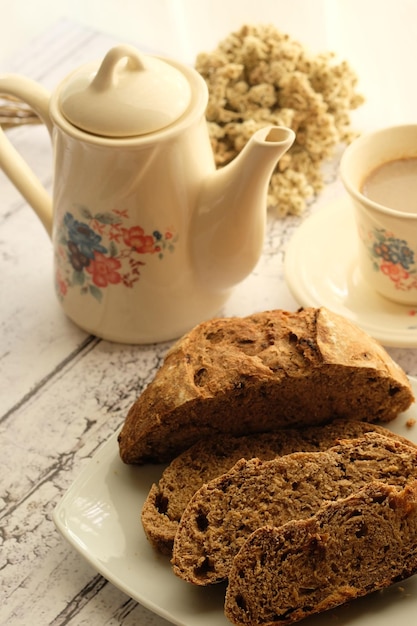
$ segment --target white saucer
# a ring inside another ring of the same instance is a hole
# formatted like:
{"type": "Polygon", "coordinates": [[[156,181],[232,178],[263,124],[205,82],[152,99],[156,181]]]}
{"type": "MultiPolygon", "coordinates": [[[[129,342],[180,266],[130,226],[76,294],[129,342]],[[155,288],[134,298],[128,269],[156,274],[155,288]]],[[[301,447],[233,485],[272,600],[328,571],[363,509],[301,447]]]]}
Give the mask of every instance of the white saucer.
{"type": "Polygon", "coordinates": [[[295,299],[303,306],[324,306],[348,318],[369,334],[386,346],[412,348],[417,347],[417,308],[392,303],[371,290],[365,282],[357,265],[357,242],[353,211],[350,207],[348,198],[343,198],[321,209],[310,217],[299,227],[288,244],[285,255],[285,279],[295,299]]]}

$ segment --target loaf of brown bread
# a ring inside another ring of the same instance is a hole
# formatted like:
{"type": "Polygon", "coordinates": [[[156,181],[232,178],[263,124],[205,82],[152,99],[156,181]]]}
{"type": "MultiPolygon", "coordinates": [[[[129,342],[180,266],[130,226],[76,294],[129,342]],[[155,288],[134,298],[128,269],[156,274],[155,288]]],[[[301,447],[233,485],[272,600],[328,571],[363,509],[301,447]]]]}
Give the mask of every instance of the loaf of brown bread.
{"type": "Polygon", "coordinates": [[[291,521],[279,528],[269,527],[260,528],[250,536],[235,559],[230,573],[225,603],[225,614],[235,626],[274,626],[294,623],[305,617],[336,607],[348,601],[384,588],[417,573],[417,482],[413,481],[402,490],[379,482],[370,483],[357,493],[323,507],[313,516],[306,520],[291,521]]]}
{"type": "Polygon", "coordinates": [[[289,520],[307,518],[315,514],[324,502],[346,497],[375,479],[398,486],[403,486],[417,478],[417,449],[377,433],[368,433],[357,439],[345,440],[325,451],[315,452],[297,452],[267,462],[256,459],[238,461],[230,471],[202,486],[195,494],[184,511],[174,542],[172,562],[175,574],[187,581],[200,585],[215,583],[227,578],[235,556],[249,535],[258,528],[265,525],[280,526],[289,520]]]}
{"type": "Polygon", "coordinates": [[[215,436],[198,442],[173,460],[163,472],[158,484],[153,484],[142,509],[141,519],[145,533],[153,546],[162,553],[171,555],[175,535],[182,515],[188,503],[196,491],[205,483],[230,470],[236,462],[242,458],[249,459],[256,457],[262,460],[268,460],[297,451],[310,451],[323,450],[332,446],[341,438],[354,438],[371,431],[395,438],[412,446],[416,445],[378,425],[351,420],[339,420],[323,426],[307,427],[303,429],[286,429],[279,432],[255,434],[247,436],[236,437],[229,435],[215,436]]]}
{"type": "Polygon", "coordinates": [[[200,439],[223,433],[238,435],[270,431],[288,427],[304,427],[341,419],[353,419],[372,422],[391,420],[409,407],[413,400],[411,387],[405,374],[380,345],[348,320],[325,309],[306,308],[294,313],[279,310],[262,312],[243,318],[214,319],[200,324],[176,343],[168,352],[163,364],[153,379],[129,411],[119,437],[119,447],[122,460],[127,463],[162,462],[169,461],[200,439]]]}

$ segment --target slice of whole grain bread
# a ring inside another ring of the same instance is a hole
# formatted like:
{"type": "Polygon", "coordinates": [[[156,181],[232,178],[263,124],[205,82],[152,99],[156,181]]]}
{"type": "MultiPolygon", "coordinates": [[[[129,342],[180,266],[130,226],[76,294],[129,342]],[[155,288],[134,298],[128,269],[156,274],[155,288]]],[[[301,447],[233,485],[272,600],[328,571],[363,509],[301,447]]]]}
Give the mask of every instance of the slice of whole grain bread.
{"type": "Polygon", "coordinates": [[[348,496],[375,479],[401,487],[417,478],[417,449],[378,433],[368,433],[357,439],[345,440],[328,450],[317,452],[297,452],[267,462],[256,459],[238,461],[230,471],[202,486],[191,499],[184,512],[175,537],[172,560],[175,574],[187,581],[199,585],[207,585],[227,579],[235,556],[251,533],[261,526],[270,525],[279,526],[290,520],[308,518],[315,514],[323,503],[348,496]]]}
{"type": "Polygon", "coordinates": [[[381,426],[353,420],[339,420],[323,426],[309,427],[302,429],[286,429],[279,432],[255,434],[247,436],[237,437],[229,435],[216,436],[199,441],[173,460],[163,472],[158,484],[153,484],[142,508],[141,518],[144,531],[152,545],[163,554],[171,554],[174,540],[182,514],[193,495],[203,484],[230,470],[236,462],[242,458],[249,459],[256,457],[262,460],[268,460],[297,451],[314,451],[327,449],[336,443],[338,439],[355,438],[367,432],[378,432],[386,436],[395,438],[411,446],[416,445],[381,426]]]}
{"type": "Polygon", "coordinates": [[[324,308],[306,308],[293,313],[280,310],[262,312],[243,318],[214,319],[201,324],[188,333],[168,351],[163,364],[147,387],[130,409],[119,435],[120,456],[125,463],[167,462],[199,440],[215,434],[245,435],[291,427],[302,428],[341,419],[353,419],[372,422],[391,420],[411,405],[413,396],[410,384],[405,374],[378,343],[348,320],[324,308]]]}
{"type": "Polygon", "coordinates": [[[417,573],[417,482],[413,481],[402,490],[379,482],[372,482],[353,495],[322,507],[315,515],[306,520],[291,521],[280,527],[263,527],[254,532],[243,545],[233,563],[229,578],[225,602],[225,615],[235,626],[270,626],[274,624],[291,624],[304,618],[336,607],[348,601],[384,588],[417,573]]]}

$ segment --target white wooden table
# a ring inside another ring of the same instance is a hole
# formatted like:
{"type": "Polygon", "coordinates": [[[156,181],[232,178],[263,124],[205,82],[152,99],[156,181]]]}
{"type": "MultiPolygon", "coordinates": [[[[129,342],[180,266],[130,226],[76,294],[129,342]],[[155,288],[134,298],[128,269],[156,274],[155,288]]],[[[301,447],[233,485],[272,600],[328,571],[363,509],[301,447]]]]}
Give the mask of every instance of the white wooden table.
{"type": "MultiPolygon", "coordinates": [[[[0,623],[9,625],[89,624],[161,626],[167,622],[136,603],[100,576],[57,532],[51,516],[55,506],[77,475],[97,450],[120,426],[130,405],[153,375],[170,344],[131,346],[113,344],[85,334],[64,317],[53,292],[51,244],[39,220],[0,171],[0,432],[1,580],[0,623]]],[[[63,20],[1,68],[35,78],[51,89],[72,68],[88,60],[101,57],[115,41],[109,37],[63,20]]],[[[254,273],[237,288],[222,313],[226,315],[242,315],[266,308],[294,309],[298,306],[285,283],[283,269],[285,246],[303,218],[271,219],[262,258],[254,273]]],[[[39,126],[14,129],[7,133],[47,187],[51,188],[51,150],[45,129],[39,126]]],[[[388,350],[410,375],[417,376],[417,349],[393,348],[388,350]]],[[[343,193],[337,178],[326,187],[311,212],[343,193]]]]}

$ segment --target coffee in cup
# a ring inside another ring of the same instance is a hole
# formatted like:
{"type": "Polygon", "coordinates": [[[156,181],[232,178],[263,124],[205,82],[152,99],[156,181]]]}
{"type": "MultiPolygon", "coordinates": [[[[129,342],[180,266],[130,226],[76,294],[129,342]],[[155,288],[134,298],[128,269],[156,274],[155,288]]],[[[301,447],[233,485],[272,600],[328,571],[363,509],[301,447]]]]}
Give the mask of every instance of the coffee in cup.
{"type": "Polygon", "coordinates": [[[362,186],[362,193],[370,199],[378,203],[389,207],[395,210],[409,213],[413,213],[417,212],[417,158],[413,157],[398,159],[389,161],[375,168],[365,179],[362,186]]]}

